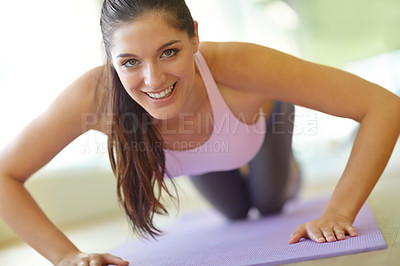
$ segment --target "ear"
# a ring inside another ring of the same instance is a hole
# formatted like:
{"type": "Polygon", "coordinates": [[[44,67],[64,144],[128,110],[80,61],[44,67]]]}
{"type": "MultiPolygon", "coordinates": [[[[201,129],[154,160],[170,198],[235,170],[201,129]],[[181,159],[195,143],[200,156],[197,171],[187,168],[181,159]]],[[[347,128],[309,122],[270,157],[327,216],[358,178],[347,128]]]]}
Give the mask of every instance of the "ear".
{"type": "Polygon", "coordinates": [[[198,26],[198,22],[196,21],[194,21],[194,36],[192,40],[193,46],[193,54],[197,53],[199,49],[199,45],[200,41],[199,42],[198,26]]]}

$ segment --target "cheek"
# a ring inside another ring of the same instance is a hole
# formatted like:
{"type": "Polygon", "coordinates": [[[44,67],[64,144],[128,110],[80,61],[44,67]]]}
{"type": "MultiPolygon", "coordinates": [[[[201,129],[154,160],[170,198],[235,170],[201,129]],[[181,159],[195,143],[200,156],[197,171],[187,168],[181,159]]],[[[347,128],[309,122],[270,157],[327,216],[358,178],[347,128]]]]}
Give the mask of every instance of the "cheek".
{"type": "Polygon", "coordinates": [[[139,87],[140,83],[139,80],[134,76],[123,76],[119,78],[124,88],[127,92],[127,93],[131,95],[131,96],[140,92],[139,89],[141,88],[139,87]]]}
{"type": "Polygon", "coordinates": [[[140,104],[143,100],[142,100],[145,96],[140,90],[140,83],[137,79],[130,77],[120,77],[121,84],[123,85],[124,89],[129,96],[136,102],[140,104]]]}
{"type": "Polygon", "coordinates": [[[192,82],[191,81],[194,77],[195,71],[193,59],[190,59],[190,58],[182,62],[176,67],[175,72],[177,75],[183,78],[188,82],[192,82]]]}

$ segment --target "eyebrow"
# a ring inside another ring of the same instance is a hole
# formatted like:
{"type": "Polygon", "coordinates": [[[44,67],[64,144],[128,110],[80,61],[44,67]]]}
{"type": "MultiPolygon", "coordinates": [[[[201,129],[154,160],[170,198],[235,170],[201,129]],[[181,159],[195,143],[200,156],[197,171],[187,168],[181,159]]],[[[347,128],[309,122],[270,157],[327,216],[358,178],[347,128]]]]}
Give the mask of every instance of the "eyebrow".
{"type": "MultiPolygon", "coordinates": [[[[159,52],[165,48],[171,45],[182,41],[178,40],[173,40],[171,41],[170,41],[164,44],[159,48],[158,48],[157,52],[159,52]]],[[[139,57],[134,54],[124,53],[117,55],[117,58],[124,57],[139,57]]]]}

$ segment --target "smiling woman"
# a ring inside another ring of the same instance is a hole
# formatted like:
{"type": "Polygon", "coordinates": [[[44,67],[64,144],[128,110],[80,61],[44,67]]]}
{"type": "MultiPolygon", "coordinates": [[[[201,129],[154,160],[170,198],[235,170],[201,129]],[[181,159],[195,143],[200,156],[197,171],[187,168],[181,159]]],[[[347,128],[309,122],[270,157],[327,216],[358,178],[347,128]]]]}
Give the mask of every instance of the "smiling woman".
{"type": "Polygon", "coordinates": [[[127,265],[126,261],[109,254],[87,254],[79,250],[42,212],[23,185],[33,173],[47,163],[69,143],[89,130],[101,131],[107,135],[110,162],[117,181],[117,195],[135,231],[142,236],[156,237],[161,231],[154,225],[154,215],[168,213],[160,198],[163,193],[173,197],[164,180],[188,174],[194,185],[226,219],[246,219],[250,208],[256,209],[261,216],[279,213],[287,201],[296,195],[299,188],[300,169],[292,153],[294,104],[357,121],[360,126],[348,164],[337,187],[324,211],[318,219],[299,226],[288,241],[296,244],[303,236],[320,243],[344,240],[346,235],[357,236],[353,221],[384,169],[400,132],[400,98],[383,88],[344,71],[306,61],[264,46],[248,43],[231,42],[221,43],[199,41],[198,23],[194,21],[184,0],[104,0],[101,13],[101,29],[107,58],[105,64],[88,71],[64,90],[44,113],[32,121],[0,154],[0,215],[19,236],[56,265],[127,265]],[[83,125],[84,117],[93,117],[93,122],[83,125]]]}

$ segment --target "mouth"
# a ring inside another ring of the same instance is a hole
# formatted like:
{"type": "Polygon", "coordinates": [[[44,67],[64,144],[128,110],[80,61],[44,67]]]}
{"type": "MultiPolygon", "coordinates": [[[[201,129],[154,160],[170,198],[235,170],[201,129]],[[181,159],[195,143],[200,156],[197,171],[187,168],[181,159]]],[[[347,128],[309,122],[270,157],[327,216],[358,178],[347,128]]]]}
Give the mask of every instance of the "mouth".
{"type": "Polygon", "coordinates": [[[169,87],[158,93],[154,93],[146,92],[146,93],[150,98],[155,99],[161,99],[166,98],[171,95],[173,91],[175,88],[176,83],[175,83],[169,87]]]}

